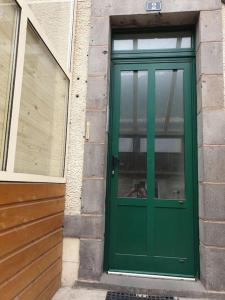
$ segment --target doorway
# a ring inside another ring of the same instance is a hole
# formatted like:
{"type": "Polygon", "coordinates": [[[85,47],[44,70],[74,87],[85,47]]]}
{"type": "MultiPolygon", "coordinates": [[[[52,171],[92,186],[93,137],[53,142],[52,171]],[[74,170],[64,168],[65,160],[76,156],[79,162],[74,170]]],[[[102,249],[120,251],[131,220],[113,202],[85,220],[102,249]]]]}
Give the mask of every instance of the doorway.
{"type": "Polygon", "coordinates": [[[150,274],[186,277],[195,277],[197,273],[197,230],[196,226],[197,198],[196,186],[197,178],[195,149],[196,145],[196,123],[194,75],[195,66],[193,44],[193,39],[190,32],[180,32],[115,35],[113,42],[113,48],[111,82],[111,114],[109,138],[107,209],[107,270],[117,272],[150,274]]]}

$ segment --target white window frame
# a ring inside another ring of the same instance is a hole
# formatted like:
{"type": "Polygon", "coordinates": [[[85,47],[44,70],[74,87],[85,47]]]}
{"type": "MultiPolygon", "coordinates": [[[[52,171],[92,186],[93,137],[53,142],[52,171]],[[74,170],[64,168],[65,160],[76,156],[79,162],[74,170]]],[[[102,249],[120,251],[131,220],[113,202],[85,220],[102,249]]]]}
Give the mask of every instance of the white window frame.
{"type": "Polygon", "coordinates": [[[56,183],[66,183],[66,157],[68,146],[68,130],[67,131],[65,144],[64,169],[64,177],[56,177],[41,175],[30,174],[22,173],[18,173],[14,172],[15,158],[16,154],[17,136],[20,108],[23,74],[25,52],[27,28],[28,22],[32,25],[34,29],[40,37],[54,58],[65,74],[68,79],[69,83],[68,101],[67,124],[65,124],[68,129],[69,121],[69,110],[71,82],[71,72],[66,64],[62,60],[58,55],[58,54],[51,42],[49,40],[33,13],[29,7],[26,0],[14,0],[19,5],[20,11],[20,19],[18,31],[17,60],[16,58],[14,71],[15,73],[15,77],[13,91],[12,107],[10,127],[8,151],[7,152],[7,162],[5,171],[0,171],[0,181],[32,182],[36,182],[41,183],[41,182],[56,183]]]}

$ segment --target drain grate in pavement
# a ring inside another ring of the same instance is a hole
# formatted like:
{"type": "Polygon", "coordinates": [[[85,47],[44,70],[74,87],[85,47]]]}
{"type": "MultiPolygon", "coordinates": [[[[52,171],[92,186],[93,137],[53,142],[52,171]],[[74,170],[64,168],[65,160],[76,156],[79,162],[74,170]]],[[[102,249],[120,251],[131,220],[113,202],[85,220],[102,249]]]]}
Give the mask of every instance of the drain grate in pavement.
{"type": "Polygon", "coordinates": [[[166,296],[159,296],[141,295],[133,294],[117,292],[107,292],[106,300],[145,300],[175,300],[175,298],[174,297],[166,296]]]}

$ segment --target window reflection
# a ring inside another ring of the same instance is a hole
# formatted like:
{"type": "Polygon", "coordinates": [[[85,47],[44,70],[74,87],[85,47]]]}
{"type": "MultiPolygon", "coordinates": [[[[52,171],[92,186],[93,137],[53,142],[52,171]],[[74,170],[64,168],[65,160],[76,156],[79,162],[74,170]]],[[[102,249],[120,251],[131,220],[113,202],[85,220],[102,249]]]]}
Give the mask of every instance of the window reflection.
{"type": "Polygon", "coordinates": [[[155,179],[156,177],[155,197],[162,199],[183,199],[185,195],[184,164],[184,124],[183,101],[183,70],[162,70],[160,71],[156,71],[156,97],[155,101],[156,105],[155,126],[155,179]]]}
{"type": "Polygon", "coordinates": [[[26,42],[25,56],[23,78],[17,140],[15,167],[15,172],[58,177],[62,177],[64,173],[64,165],[67,115],[67,107],[69,83],[68,79],[47,48],[32,26],[28,23],[26,42]]]}
{"type": "Polygon", "coordinates": [[[121,74],[121,88],[120,111],[120,121],[119,144],[119,158],[120,162],[118,180],[118,197],[138,197],[145,198],[147,195],[147,185],[146,181],[147,177],[147,101],[148,79],[148,75],[147,71],[123,71],[121,74]]]}

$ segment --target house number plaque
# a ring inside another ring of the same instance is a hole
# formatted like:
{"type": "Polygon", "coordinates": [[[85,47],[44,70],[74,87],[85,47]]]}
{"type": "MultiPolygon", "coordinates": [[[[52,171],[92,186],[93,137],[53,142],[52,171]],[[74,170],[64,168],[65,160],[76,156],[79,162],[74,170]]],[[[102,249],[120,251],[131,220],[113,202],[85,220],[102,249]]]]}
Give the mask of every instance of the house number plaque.
{"type": "Polygon", "coordinates": [[[161,0],[156,0],[152,1],[148,0],[146,4],[146,11],[161,11],[162,8],[162,4],[161,0]]]}

